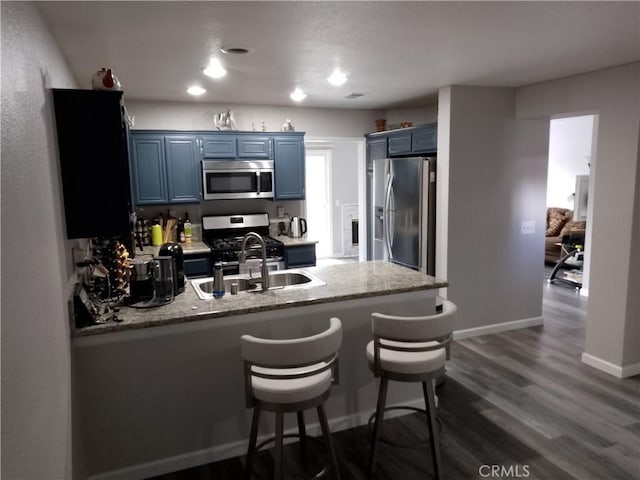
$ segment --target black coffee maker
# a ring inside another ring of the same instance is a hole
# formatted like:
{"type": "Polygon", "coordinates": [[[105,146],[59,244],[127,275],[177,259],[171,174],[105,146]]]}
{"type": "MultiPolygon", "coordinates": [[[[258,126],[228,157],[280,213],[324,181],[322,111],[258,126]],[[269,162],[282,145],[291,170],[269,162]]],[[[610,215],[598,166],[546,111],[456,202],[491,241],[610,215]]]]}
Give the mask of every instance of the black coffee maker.
{"type": "Polygon", "coordinates": [[[158,255],[161,256],[171,256],[173,259],[174,295],[184,292],[185,288],[184,265],[184,259],[182,247],[176,243],[166,243],[161,246],[158,255]]]}
{"type": "Polygon", "coordinates": [[[130,298],[132,304],[143,301],[149,301],[153,296],[154,292],[152,280],[152,261],[148,259],[141,259],[137,258],[131,261],[130,292],[130,298]]]}

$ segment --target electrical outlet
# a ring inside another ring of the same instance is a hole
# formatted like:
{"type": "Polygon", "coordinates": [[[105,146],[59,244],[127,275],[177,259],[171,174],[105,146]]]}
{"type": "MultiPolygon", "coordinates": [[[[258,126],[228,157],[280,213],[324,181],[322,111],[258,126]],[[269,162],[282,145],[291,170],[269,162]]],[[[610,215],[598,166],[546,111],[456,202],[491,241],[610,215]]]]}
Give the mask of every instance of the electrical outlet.
{"type": "Polygon", "coordinates": [[[535,222],[533,221],[522,221],[521,224],[521,234],[525,235],[527,234],[531,234],[535,233],[535,222]]]}

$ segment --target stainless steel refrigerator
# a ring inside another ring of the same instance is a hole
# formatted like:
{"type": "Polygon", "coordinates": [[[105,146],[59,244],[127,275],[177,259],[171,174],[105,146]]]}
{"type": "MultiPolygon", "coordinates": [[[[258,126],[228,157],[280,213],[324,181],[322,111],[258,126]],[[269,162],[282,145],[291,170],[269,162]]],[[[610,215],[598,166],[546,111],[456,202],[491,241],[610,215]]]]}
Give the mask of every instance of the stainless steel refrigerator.
{"type": "Polygon", "coordinates": [[[407,157],[373,160],[370,207],[372,211],[371,240],[372,253],[370,258],[377,260],[384,259],[431,275],[435,275],[435,207],[436,161],[435,157],[407,157]]]}

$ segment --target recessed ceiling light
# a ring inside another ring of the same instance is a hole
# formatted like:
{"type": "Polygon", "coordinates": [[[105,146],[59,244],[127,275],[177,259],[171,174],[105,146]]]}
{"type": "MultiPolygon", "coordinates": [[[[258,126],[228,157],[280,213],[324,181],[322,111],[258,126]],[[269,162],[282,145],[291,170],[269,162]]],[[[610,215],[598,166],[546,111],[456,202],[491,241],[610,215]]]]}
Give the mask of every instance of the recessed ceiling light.
{"type": "Polygon", "coordinates": [[[207,91],[206,90],[198,86],[192,86],[187,89],[187,93],[192,94],[190,95],[198,96],[203,94],[207,91]]]}
{"type": "Polygon", "coordinates": [[[302,101],[307,96],[300,88],[296,88],[290,95],[290,98],[295,101],[298,102],[302,101]]]}
{"type": "Polygon", "coordinates": [[[204,74],[210,77],[215,78],[220,78],[226,75],[227,71],[222,65],[219,59],[215,58],[211,59],[209,65],[203,70],[204,74]]]}
{"type": "Polygon", "coordinates": [[[220,51],[226,54],[236,54],[240,55],[249,53],[252,50],[242,47],[224,47],[220,49],[220,51]]]}
{"type": "Polygon", "coordinates": [[[347,76],[342,72],[340,70],[336,69],[327,79],[328,82],[332,85],[336,86],[340,86],[344,84],[347,80],[347,76]]]}

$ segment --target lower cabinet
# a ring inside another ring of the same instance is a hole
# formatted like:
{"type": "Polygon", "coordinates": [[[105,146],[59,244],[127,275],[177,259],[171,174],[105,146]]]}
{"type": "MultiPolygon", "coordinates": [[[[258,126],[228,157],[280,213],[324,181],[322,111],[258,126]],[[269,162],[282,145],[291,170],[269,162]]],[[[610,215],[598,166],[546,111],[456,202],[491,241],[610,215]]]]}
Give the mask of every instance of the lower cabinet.
{"type": "Polygon", "coordinates": [[[213,275],[213,265],[211,253],[204,253],[202,254],[185,254],[183,259],[184,273],[187,278],[212,277],[213,275]]]}
{"type": "Polygon", "coordinates": [[[289,269],[290,268],[307,267],[316,266],[316,257],[315,244],[304,244],[306,245],[285,246],[284,256],[285,264],[285,268],[289,269]]]}

